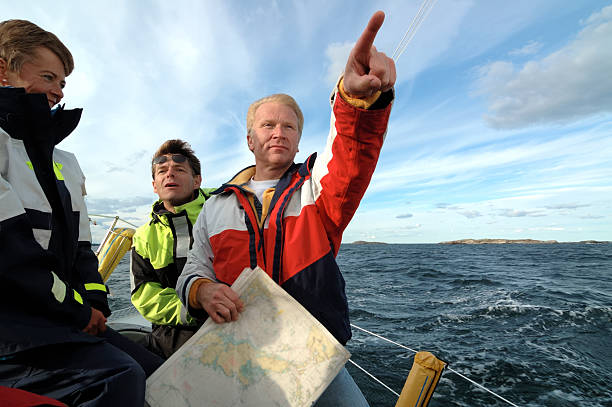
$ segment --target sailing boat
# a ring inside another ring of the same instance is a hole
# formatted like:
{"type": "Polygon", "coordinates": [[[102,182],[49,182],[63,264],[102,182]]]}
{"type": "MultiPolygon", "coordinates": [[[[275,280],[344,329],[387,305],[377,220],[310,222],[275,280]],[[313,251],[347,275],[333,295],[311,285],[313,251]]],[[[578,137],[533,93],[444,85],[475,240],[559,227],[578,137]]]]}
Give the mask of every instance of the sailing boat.
{"type": "MultiPolygon", "coordinates": [[[[449,367],[447,363],[439,359],[429,352],[425,351],[418,351],[396,342],[390,340],[351,323],[353,328],[372,336],[385,341],[415,354],[413,365],[407,377],[401,393],[395,391],[349,358],[349,361],[368,376],[397,397],[396,407],[426,407],[431,399],[442,374],[447,371],[455,374],[510,405],[517,407],[517,405],[449,367]]],[[[99,260],[99,271],[106,283],[119,262],[131,247],[131,238],[136,230],[128,227],[116,227],[118,220],[130,224],[118,217],[109,217],[114,219],[96,253],[99,260]]],[[[146,345],[147,334],[151,332],[151,324],[133,308],[118,311],[118,315],[109,319],[109,326],[135,342],[146,345]]],[[[89,215],[93,216],[104,216],[102,215],[89,215]]]]}

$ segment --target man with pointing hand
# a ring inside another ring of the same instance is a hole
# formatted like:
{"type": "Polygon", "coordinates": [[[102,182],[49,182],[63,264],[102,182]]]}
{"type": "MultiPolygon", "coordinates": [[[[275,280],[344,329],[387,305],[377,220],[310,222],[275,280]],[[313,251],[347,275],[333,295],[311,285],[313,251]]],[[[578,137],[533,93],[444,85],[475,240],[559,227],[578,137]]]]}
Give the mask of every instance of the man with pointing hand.
{"type": "MultiPolygon", "coordinates": [[[[269,95],[253,103],[247,112],[247,143],[255,158],[255,165],[244,169],[217,190],[205,204],[194,227],[194,244],[177,285],[177,292],[193,317],[204,319],[209,316],[217,323],[236,321],[244,305],[236,293],[229,287],[244,269],[258,266],[299,302],[333,334],[340,343],[345,344],[351,336],[344,280],[335,259],[341,243],[342,234],[356,210],[373,174],[386,132],[393,99],[393,88],[396,77],[394,61],[372,46],[385,14],[379,11],[374,14],[350,53],[344,73],[331,97],[332,123],[326,147],[320,156],[313,154],[302,164],[293,163],[303,127],[303,114],[294,99],[286,94],[269,95]]],[[[368,406],[367,402],[346,370],[342,370],[317,401],[316,406],[368,406]]]]}

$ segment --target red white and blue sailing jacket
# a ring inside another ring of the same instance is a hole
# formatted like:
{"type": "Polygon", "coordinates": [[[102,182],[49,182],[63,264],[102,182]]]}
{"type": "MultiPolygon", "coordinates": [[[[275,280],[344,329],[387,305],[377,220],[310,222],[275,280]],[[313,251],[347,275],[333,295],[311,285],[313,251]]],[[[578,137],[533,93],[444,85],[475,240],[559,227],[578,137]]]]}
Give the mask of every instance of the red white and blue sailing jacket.
{"type": "Polygon", "coordinates": [[[261,219],[255,211],[253,193],[246,186],[256,170],[254,166],[247,167],[218,189],[205,204],[194,227],[194,244],[177,285],[177,291],[183,303],[188,304],[189,313],[196,318],[206,318],[205,312],[189,303],[190,293],[194,282],[202,277],[231,285],[244,269],[258,266],[300,303],[344,345],[351,337],[344,280],[335,259],[341,243],[342,234],[357,209],[373,174],[386,133],[393,96],[393,90],[382,94],[376,103],[368,110],[353,107],[334,91],[331,99],[332,107],[331,127],[325,150],[320,156],[313,154],[302,164],[293,164],[281,178],[275,188],[264,192],[261,219]]]}

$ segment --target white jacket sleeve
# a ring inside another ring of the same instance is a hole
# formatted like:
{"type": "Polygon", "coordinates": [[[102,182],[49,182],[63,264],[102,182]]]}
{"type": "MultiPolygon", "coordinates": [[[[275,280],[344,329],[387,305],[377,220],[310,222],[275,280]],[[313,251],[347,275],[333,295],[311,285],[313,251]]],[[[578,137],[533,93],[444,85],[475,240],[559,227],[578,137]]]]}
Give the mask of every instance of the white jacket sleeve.
{"type": "Polygon", "coordinates": [[[213,254],[208,234],[206,215],[206,205],[205,203],[196,221],[193,231],[194,242],[192,247],[188,254],[187,261],[177,282],[176,290],[183,304],[187,307],[191,315],[198,314],[198,311],[202,312],[202,310],[195,310],[189,306],[189,293],[192,285],[198,278],[206,278],[213,281],[217,281],[213,268],[213,254]]]}

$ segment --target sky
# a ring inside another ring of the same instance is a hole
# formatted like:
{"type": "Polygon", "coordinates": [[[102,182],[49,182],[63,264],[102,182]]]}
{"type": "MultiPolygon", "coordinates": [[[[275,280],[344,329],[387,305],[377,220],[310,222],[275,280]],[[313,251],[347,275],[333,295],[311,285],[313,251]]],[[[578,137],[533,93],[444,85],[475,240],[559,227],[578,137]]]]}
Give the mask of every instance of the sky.
{"type": "MultiPolygon", "coordinates": [[[[361,240],[394,243],[429,243],[470,238],[538,239],[563,241],[612,240],[612,1],[438,0],[397,62],[396,96],[385,142],[373,179],[342,240],[346,243],[361,240]]],[[[304,112],[305,124],[296,163],[324,147],[329,128],[329,96],[351,49],[373,12],[383,10],[387,16],[374,45],[391,56],[422,5],[422,0],[356,1],[55,1],[30,0],[3,4],[1,19],[27,19],[56,34],[74,54],[75,70],[68,78],[63,102],[66,108],[85,108],[79,127],[58,147],[75,153],[85,174],[89,213],[118,216],[136,225],[146,224],[155,195],[151,186],[150,161],[157,147],[170,137],[188,141],[202,162],[204,186],[215,188],[255,161],[246,144],[246,112],[251,101],[279,91],[294,96],[304,112]]],[[[103,217],[92,228],[94,242],[101,240],[109,221],[103,217]]]]}

